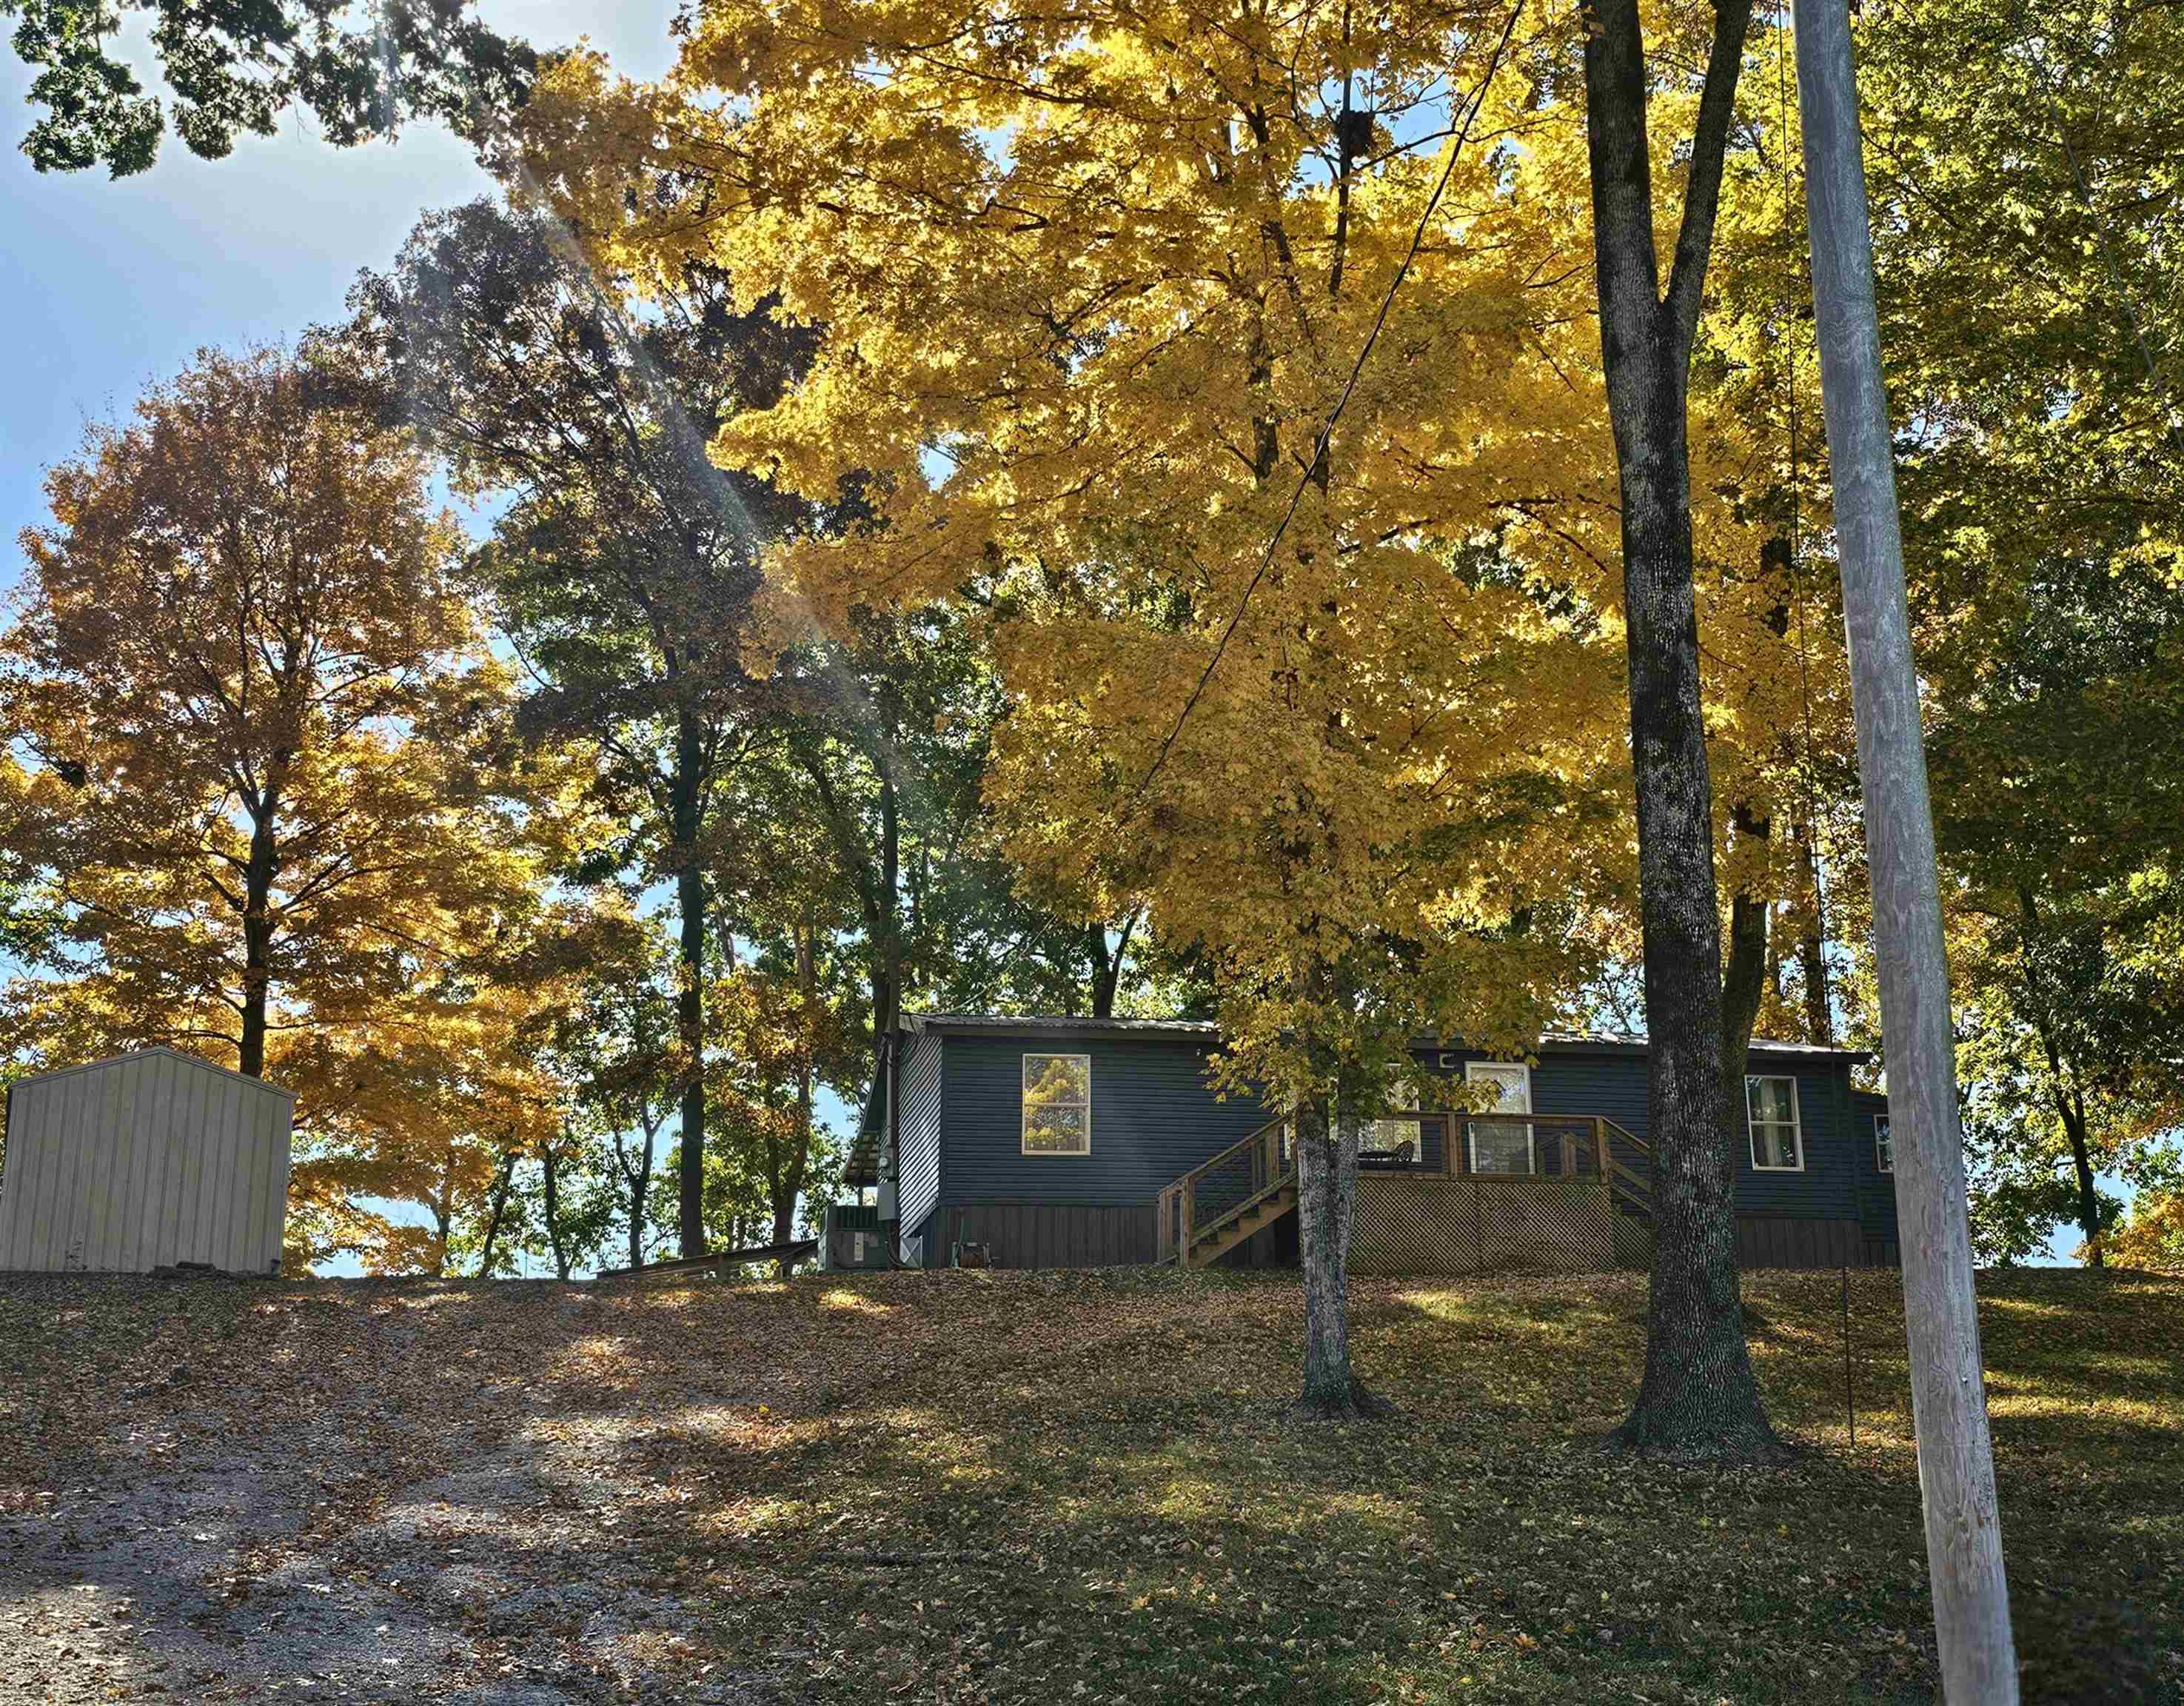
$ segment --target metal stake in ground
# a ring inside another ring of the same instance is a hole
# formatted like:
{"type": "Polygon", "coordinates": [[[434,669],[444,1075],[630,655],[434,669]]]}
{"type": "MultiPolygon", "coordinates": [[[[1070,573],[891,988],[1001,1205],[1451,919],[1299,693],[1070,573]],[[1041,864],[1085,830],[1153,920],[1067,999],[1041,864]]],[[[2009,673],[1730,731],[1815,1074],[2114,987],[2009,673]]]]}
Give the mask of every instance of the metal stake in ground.
{"type": "Polygon", "coordinates": [[[1819,344],[1849,646],[1895,1160],[1914,1405],[1930,1579],[1945,1698],[1953,1706],[2014,1706],[2019,1697],[1981,1358],[1933,833],[1908,622],[1886,401],[1881,375],[1870,238],[1846,0],[1807,0],[1797,11],[1796,35],[1819,344]]]}
{"type": "Polygon", "coordinates": [[[1849,1447],[1854,1452],[1856,1445],[1855,1402],[1851,1342],[1849,1270],[1847,1263],[1841,1268],[1841,1306],[1847,1419],[1849,1447]]]}

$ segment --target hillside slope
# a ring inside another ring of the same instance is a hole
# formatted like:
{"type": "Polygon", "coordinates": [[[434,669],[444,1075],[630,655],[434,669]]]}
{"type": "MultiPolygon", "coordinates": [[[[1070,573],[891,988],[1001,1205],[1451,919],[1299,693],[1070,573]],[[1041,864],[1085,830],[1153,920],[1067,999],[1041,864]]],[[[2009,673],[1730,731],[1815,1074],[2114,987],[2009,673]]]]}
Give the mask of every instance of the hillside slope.
{"type": "MultiPolygon", "coordinates": [[[[1343,1431],[1286,1422],[1301,1322],[1294,1277],[1109,1274],[815,1276],[788,1286],[625,1291],[554,1285],[0,1278],[0,1675],[52,1701],[319,1699],[530,1706],[610,1701],[1129,1700],[1930,1702],[1934,1686],[1895,1280],[1852,1275],[1851,1358],[1858,1444],[1847,1433],[1841,1285],[1836,1275],[1759,1275],[1748,1281],[1752,1346],[1773,1416],[1804,1449],[1787,1467],[1729,1473],[1615,1463],[1594,1447],[1634,1390],[1642,1352],[1643,1281],[1627,1277],[1358,1285],[1359,1365],[1401,1408],[1395,1421],[1343,1431]]],[[[1988,1278],[1982,1311],[2013,1581],[2031,1700],[2178,1701],[2184,1688],[2184,1283],[2029,1272],[1988,1278]]]]}

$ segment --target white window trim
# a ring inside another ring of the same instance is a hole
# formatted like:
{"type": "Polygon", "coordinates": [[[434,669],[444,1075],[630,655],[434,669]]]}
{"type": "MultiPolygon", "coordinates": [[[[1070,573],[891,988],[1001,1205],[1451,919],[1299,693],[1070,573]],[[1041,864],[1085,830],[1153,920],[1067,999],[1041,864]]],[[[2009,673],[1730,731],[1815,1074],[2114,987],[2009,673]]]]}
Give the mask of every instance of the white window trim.
{"type": "Polygon", "coordinates": [[[1802,1116],[1797,1083],[1795,1074],[1776,1073],[1747,1073],[1747,1149],[1753,1171],[1800,1173],[1807,1170],[1802,1127],[1802,1116]],[[1762,1163],[1758,1158],[1756,1128],[1752,1117],[1749,1086],[1752,1082],[1769,1080],[1787,1081],[1791,1090],[1791,1130],[1797,1158],[1795,1166],[1762,1163]]]}
{"type": "Polygon", "coordinates": [[[1873,1115],[1875,1146],[1875,1156],[1877,1171],[1883,1175],[1892,1176],[1892,1128],[1888,1112],[1873,1115]],[[1889,1129],[1890,1135],[1887,1162],[1882,1162],[1881,1134],[1884,1129],[1889,1129]]]}
{"type": "MultiPolygon", "coordinates": [[[[1514,1068],[1523,1073],[1524,1104],[1521,1112],[1526,1135],[1528,1165],[1526,1174],[1521,1175],[1499,1172],[1482,1174],[1477,1164],[1476,1132],[1472,1122],[1476,1118],[1491,1117],[1490,1113],[1474,1112],[1465,1118],[1467,1170],[1473,1177],[1537,1177],[1539,1173],[1530,1069],[1528,1062],[1473,1060],[1465,1063],[1466,1084],[1497,1081],[1496,1074],[1514,1068]]],[[[1512,1118],[1518,1112],[1512,1109],[1512,1118]]]]}
{"type": "Polygon", "coordinates": [[[1396,1087],[1408,1098],[1401,1107],[1391,1107],[1374,1119],[1365,1122],[1360,1136],[1372,1140],[1375,1147],[1392,1148],[1405,1141],[1412,1142],[1415,1151],[1410,1165],[1418,1167],[1424,1166],[1425,1147],[1424,1098],[1415,1079],[1407,1077],[1396,1087]],[[1400,1126],[1406,1129],[1397,1136],[1385,1129],[1400,1126]],[[1385,1141],[1392,1136],[1393,1143],[1385,1141]]]}
{"type": "Polygon", "coordinates": [[[1024,1051],[1020,1061],[1020,1152],[1025,1156],[1045,1159],[1072,1159],[1088,1157],[1092,1151],[1092,1062],[1091,1056],[1053,1050],[1024,1051]],[[1031,1147],[1028,1140],[1028,1106],[1024,1096],[1025,1065],[1032,1059],[1074,1059],[1084,1062],[1084,1146],[1075,1151],[1031,1147]]]}

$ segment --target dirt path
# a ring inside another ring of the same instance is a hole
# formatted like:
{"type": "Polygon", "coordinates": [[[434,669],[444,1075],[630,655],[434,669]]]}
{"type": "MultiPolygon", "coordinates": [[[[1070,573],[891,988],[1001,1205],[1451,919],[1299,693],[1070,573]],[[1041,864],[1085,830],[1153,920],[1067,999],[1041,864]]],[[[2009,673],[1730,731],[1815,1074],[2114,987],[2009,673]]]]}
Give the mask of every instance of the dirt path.
{"type": "Polygon", "coordinates": [[[658,1497],[627,1389],[568,1367],[593,1316],[613,1310],[578,1291],[511,1318],[491,1294],[457,1312],[417,1307],[449,1293],[358,1286],[276,1293],[248,1285],[6,1280],[0,1303],[24,1305],[0,1363],[27,1366],[32,1387],[0,1498],[0,1695],[11,1702],[323,1700],[535,1706],[640,1698],[725,1703],[772,1698],[690,1658],[677,1596],[660,1590],[642,1543],[617,1537],[624,1508],[658,1497]],[[496,1340],[532,1377],[448,1377],[496,1340]],[[175,1346],[210,1340],[223,1349],[212,1369],[173,1360],[175,1346]],[[92,1323],[120,1343],[89,1341],[92,1323]]]}

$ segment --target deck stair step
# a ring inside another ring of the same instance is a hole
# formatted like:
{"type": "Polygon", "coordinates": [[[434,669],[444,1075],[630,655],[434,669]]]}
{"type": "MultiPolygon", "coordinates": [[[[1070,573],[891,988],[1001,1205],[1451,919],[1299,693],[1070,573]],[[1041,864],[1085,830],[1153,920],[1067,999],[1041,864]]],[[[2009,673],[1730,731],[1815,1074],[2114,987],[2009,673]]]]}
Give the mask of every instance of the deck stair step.
{"type": "Polygon", "coordinates": [[[1163,1189],[1156,1204],[1158,1259],[1191,1268],[1212,1263],[1296,1209],[1297,1195],[1295,1159],[1287,1121],[1277,1118],[1223,1150],[1163,1189]]]}
{"type": "Polygon", "coordinates": [[[1224,1215],[1195,1231],[1186,1265],[1199,1266],[1209,1264],[1281,1218],[1294,1212],[1298,1200],[1294,1173],[1284,1175],[1224,1215]]]}

